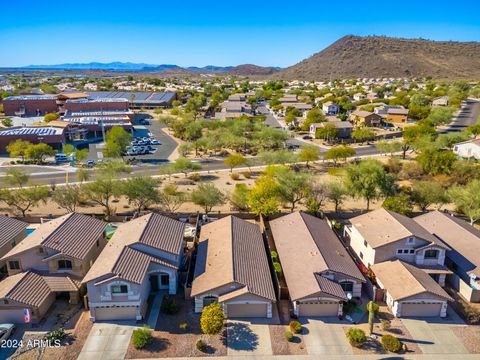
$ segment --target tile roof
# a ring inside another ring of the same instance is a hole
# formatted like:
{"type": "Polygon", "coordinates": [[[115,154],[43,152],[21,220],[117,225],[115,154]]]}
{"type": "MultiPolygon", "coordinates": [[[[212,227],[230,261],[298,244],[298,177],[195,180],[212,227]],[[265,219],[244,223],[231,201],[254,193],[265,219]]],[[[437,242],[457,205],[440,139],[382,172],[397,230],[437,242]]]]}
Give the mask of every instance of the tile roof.
{"type": "MultiPolygon", "coordinates": [[[[84,278],[83,283],[93,280],[106,275],[120,275],[115,272],[117,271],[124,277],[137,281],[139,274],[143,271],[141,267],[145,265],[146,258],[140,254],[134,253],[128,251],[124,252],[125,248],[129,248],[133,245],[138,244],[143,244],[152,248],[177,255],[181,254],[184,241],[184,228],[185,224],[171,218],[156,213],[152,213],[121,224],[118,228],[84,278]],[[137,260],[143,263],[137,269],[132,262],[137,260]]],[[[161,259],[151,256],[157,261],[161,261],[161,259]]]]}
{"type": "Polygon", "coordinates": [[[249,293],[274,301],[276,300],[263,239],[259,226],[233,216],[228,216],[203,226],[201,230],[201,235],[198,249],[194,280],[192,284],[192,297],[226,285],[235,283],[247,288],[249,293]]]}
{"type": "Polygon", "coordinates": [[[480,244],[480,231],[466,222],[453,216],[437,211],[433,211],[414,218],[414,220],[427,230],[447,243],[451,249],[447,251],[447,256],[468,274],[473,273],[480,276],[480,244]]]}
{"type": "Polygon", "coordinates": [[[412,297],[424,293],[429,293],[437,296],[449,301],[454,301],[429,274],[413,265],[398,260],[394,260],[372,265],[371,267],[377,279],[392,297],[393,300],[397,301],[412,297]]]}
{"type": "Polygon", "coordinates": [[[338,298],[344,300],[348,300],[343,289],[342,288],[340,284],[333,281],[319,274],[315,274],[315,277],[319,285],[320,289],[321,292],[338,298]]]}
{"type": "Polygon", "coordinates": [[[320,219],[302,212],[296,212],[283,216],[270,222],[270,226],[292,300],[298,300],[322,291],[322,284],[326,290],[326,282],[319,283],[317,275],[328,271],[340,273],[363,282],[365,279],[341,242],[325,220],[320,219]]]}
{"type": "Polygon", "coordinates": [[[414,236],[441,247],[448,249],[447,245],[429,232],[414,220],[410,218],[382,208],[375,210],[350,219],[350,222],[368,243],[374,249],[397,241],[406,238],[410,236],[414,236]]]}
{"type": "Polygon", "coordinates": [[[21,233],[25,233],[25,231],[29,224],[25,222],[9,217],[0,215],[0,247],[2,247],[13,239],[21,233]]]}

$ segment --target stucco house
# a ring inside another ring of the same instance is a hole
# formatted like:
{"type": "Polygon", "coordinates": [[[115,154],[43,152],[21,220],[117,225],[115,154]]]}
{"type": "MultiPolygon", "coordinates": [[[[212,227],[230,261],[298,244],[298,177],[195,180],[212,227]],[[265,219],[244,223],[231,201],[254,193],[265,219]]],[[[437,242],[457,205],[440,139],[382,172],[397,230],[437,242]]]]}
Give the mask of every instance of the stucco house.
{"type": "Polygon", "coordinates": [[[320,219],[302,212],[295,212],[276,219],[269,222],[275,245],[283,271],[295,315],[312,317],[321,316],[337,316],[343,314],[343,303],[354,297],[361,297],[362,284],[366,281],[357,266],[339,239],[330,227],[326,219],[320,219]]]}
{"type": "Polygon", "coordinates": [[[200,312],[205,306],[217,301],[222,307],[227,317],[259,317],[272,318],[272,307],[276,300],[272,279],[262,234],[258,225],[233,216],[229,216],[202,226],[198,247],[194,277],[192,285],[191,295],[195,300],[195,312],[200,312]]]}
{"type": "Polygon", "coordinates": [[[391,310],[394,316],[399,317],[445,317],[447,313],[448,301],[454,301],[427,273],[416,267],[399,259],[391,261],[387,261],[372,265],[372,269],[375,274],[377,283],[384,291],[384,299],[391,310]]]}
{"type": "Polygon", "coordinates": [[[437,211],[433,211],[414,218],[416,221],[435,236],[441,239],[450,247],[446,254],[445,264],[454,273],[447,276],[447,282],[454,288],[468,301],[478,303],[480,303],[480,230],[460,219],[442,212],[437,211]]]}
{"type": "Polygon", "coordinates": [[[375,113],[362,110],[354,110],[350,115],[350,121],[357,126],[367,126],[371,127],[374,126],[378,126],[382,121],[382,117],[379,115],[375,114],[375,113]]]}
{"type": "Polygon", "coordinates": [[[345,226],[344,235],[349,241],[349,245],[363,264],[367,267],[386,261],[397,259],[413,264],[427,273],[443,287],[445,283],[445,276],[452,273],[444,264],[446,253],[451,248],[440,239],[433,235],[415,221],[415,220],[388,210],[381,208],[350,219],[350,224],[345,226]]]}
{"type": "Polygon", "coordinates": [[[58,296],[66,297],[71,304],[77,303],[84,290],[81,286],[81,280],[90,268],[106,244],[105,230],[107,223],[86,215],[75,213],[70,213],[45,223],[40,226],[6,254],[1,260],[6,261],[9,276],[0,283],[0,322],[24,323],[24,309],[29,309],[32,322],[39,322],[58,296]]]}
{"type": "Polygon", "coordinates": [[[339,110],[339,106],[331,101],[326,101],[322,106],[322,110],[325,114],[326,115],[334,115],[338,114],[339,110]]]}
{"type": "MultiPolygon", "coordinates": [[[[10,250],[23,240],[27,236],[27,232],[26,230],[29,225],[28,223],[6,216],[0,215],[0,258],[7,254],[10,250]]],[[[7,269],[5,261],[0,261],[0,267],[3,267],[2,272],[7,274],[7,269]]]]}
{"type": "Polygon", "coordinates": [[[147,312],[147,302],[149,295],[163,290],[171,294],[175,294],[178,286],[178,271],[184,259],[184,248],[186,243],[184,237],[184,223],[156,213],[151,213],[120,225],[92,267],[83,280],[87,287],[90,316],[91,321],[104,320],[142,320],[147,312]]]}
{"type": "Polygon", "coordinates": [[[455,144],[453,147],[453,151],[456,155],[460,157],[460,158],[469,159],[474,158],[472,159],[480,160],[480,137],[479,139],[475,139],[455,144]]]}

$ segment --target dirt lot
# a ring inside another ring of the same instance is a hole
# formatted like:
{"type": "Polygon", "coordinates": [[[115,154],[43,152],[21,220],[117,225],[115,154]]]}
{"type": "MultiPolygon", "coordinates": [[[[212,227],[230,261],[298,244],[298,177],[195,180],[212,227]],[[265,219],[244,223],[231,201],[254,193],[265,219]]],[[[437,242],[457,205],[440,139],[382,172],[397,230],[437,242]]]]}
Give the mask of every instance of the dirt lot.
{"type": "Polygon", "coordinates": [[[127,359],[138,358],[180,357],[213,356],[223,356],[227,355],[226,341],[224,333],[213,336],[203,335],[200,328],[199,319],[201,317],[193,312],[193,307],[190,301],[186,301],[179,295],[174,296],[180,306],[179,312],[174,315],[160,314],[155,331],[152,332],[153,338],[151,343],[141,350],[136,350],[131,343],[126,356],[127,359]],[[195,344],[200,338],[209,345],[206,353],[201,352],[196,349],[195,344]],[[180,323],[187,322],[187,330],[180,329],[180,323]]]}
{"type": "MultiPolygon", "coordinates": [[[[379,318],[376,318],[374,324],[373,334],[377,336],[377,339],[373,339],[368,336],[369,331],[369,327],[368,323],[361,323],[353,327],[362,329],[367,335],[367,343],[361,348],[352,347],[354,354],[360,355],[379,354],[388,354],[389,352],[383,349],[380,340],[381,336],[387,334],[393,335],[399,339],[401,343],[405,344],[407,347],[407,354],[422,354],[421,350],[399,318],[395,318],[388,310],[385,306],[380,306],[379,317],[390,321],[390,330],[383,330],[379,318]]],[[[344,329],[346,333],[351,327],[346,327],[344,329]]]]}

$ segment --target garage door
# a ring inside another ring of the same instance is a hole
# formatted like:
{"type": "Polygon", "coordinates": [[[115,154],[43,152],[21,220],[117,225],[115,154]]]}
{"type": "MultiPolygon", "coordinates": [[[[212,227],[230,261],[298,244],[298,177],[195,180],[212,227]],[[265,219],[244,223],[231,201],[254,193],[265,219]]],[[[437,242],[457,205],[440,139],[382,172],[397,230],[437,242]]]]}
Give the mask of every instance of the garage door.
{"type": "Polygon", "coordinates": [[[14,323],[19,324],[24,323],[24,320],[23,309],[11,309],[7,310],[0,310],[0,323],[14,323]]]}
{"type": "Polygon", "coordinates": [[[299,316],[337,316],[338,314],[339,302],[304,302],[299,304],[299,316]]]}
{"type": "Polygon", "coordinates": [[[440,314],[442,303],[401,303],[401,316],[406,317],[426,317],[439,316],[440,314]]]}
{"type": "Polygon", "coordinates": [[[228,318],[241,317],[267,317],[267,304],[227,304],[227,314],[228,318]]]}
{"type": "Polygon", "coordinates": [[[109,308],[95,308],[95,320],[134,320],[136,319],[136,313],[137,307],[111,307],[109,308]]]}

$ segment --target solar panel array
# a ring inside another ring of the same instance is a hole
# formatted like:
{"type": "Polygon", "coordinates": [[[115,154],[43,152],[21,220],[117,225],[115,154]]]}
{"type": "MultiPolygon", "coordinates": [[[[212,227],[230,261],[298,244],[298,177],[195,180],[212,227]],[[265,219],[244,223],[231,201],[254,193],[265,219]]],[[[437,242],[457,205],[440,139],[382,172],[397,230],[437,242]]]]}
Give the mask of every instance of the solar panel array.
{"type": "Polygon", "coordinates": [[[101,91],[95,91],[93,92],[87,92],[88,96],[93,99],[112,98],[124,98],[134,103],[148,103],[152,104],[159,103],[159,104],[168,102],[172,100],[175,96],[175,92],[123,92],[115,91],[111,92],[101,91]]]}
{"type": "Polygon", "coordinates": [[[2,131],[0,131],[0,136],[22,135],[55,135],[57,132],[57,130],[53,128],[20,128],[16,129],[10,129],[2,131]]]}

